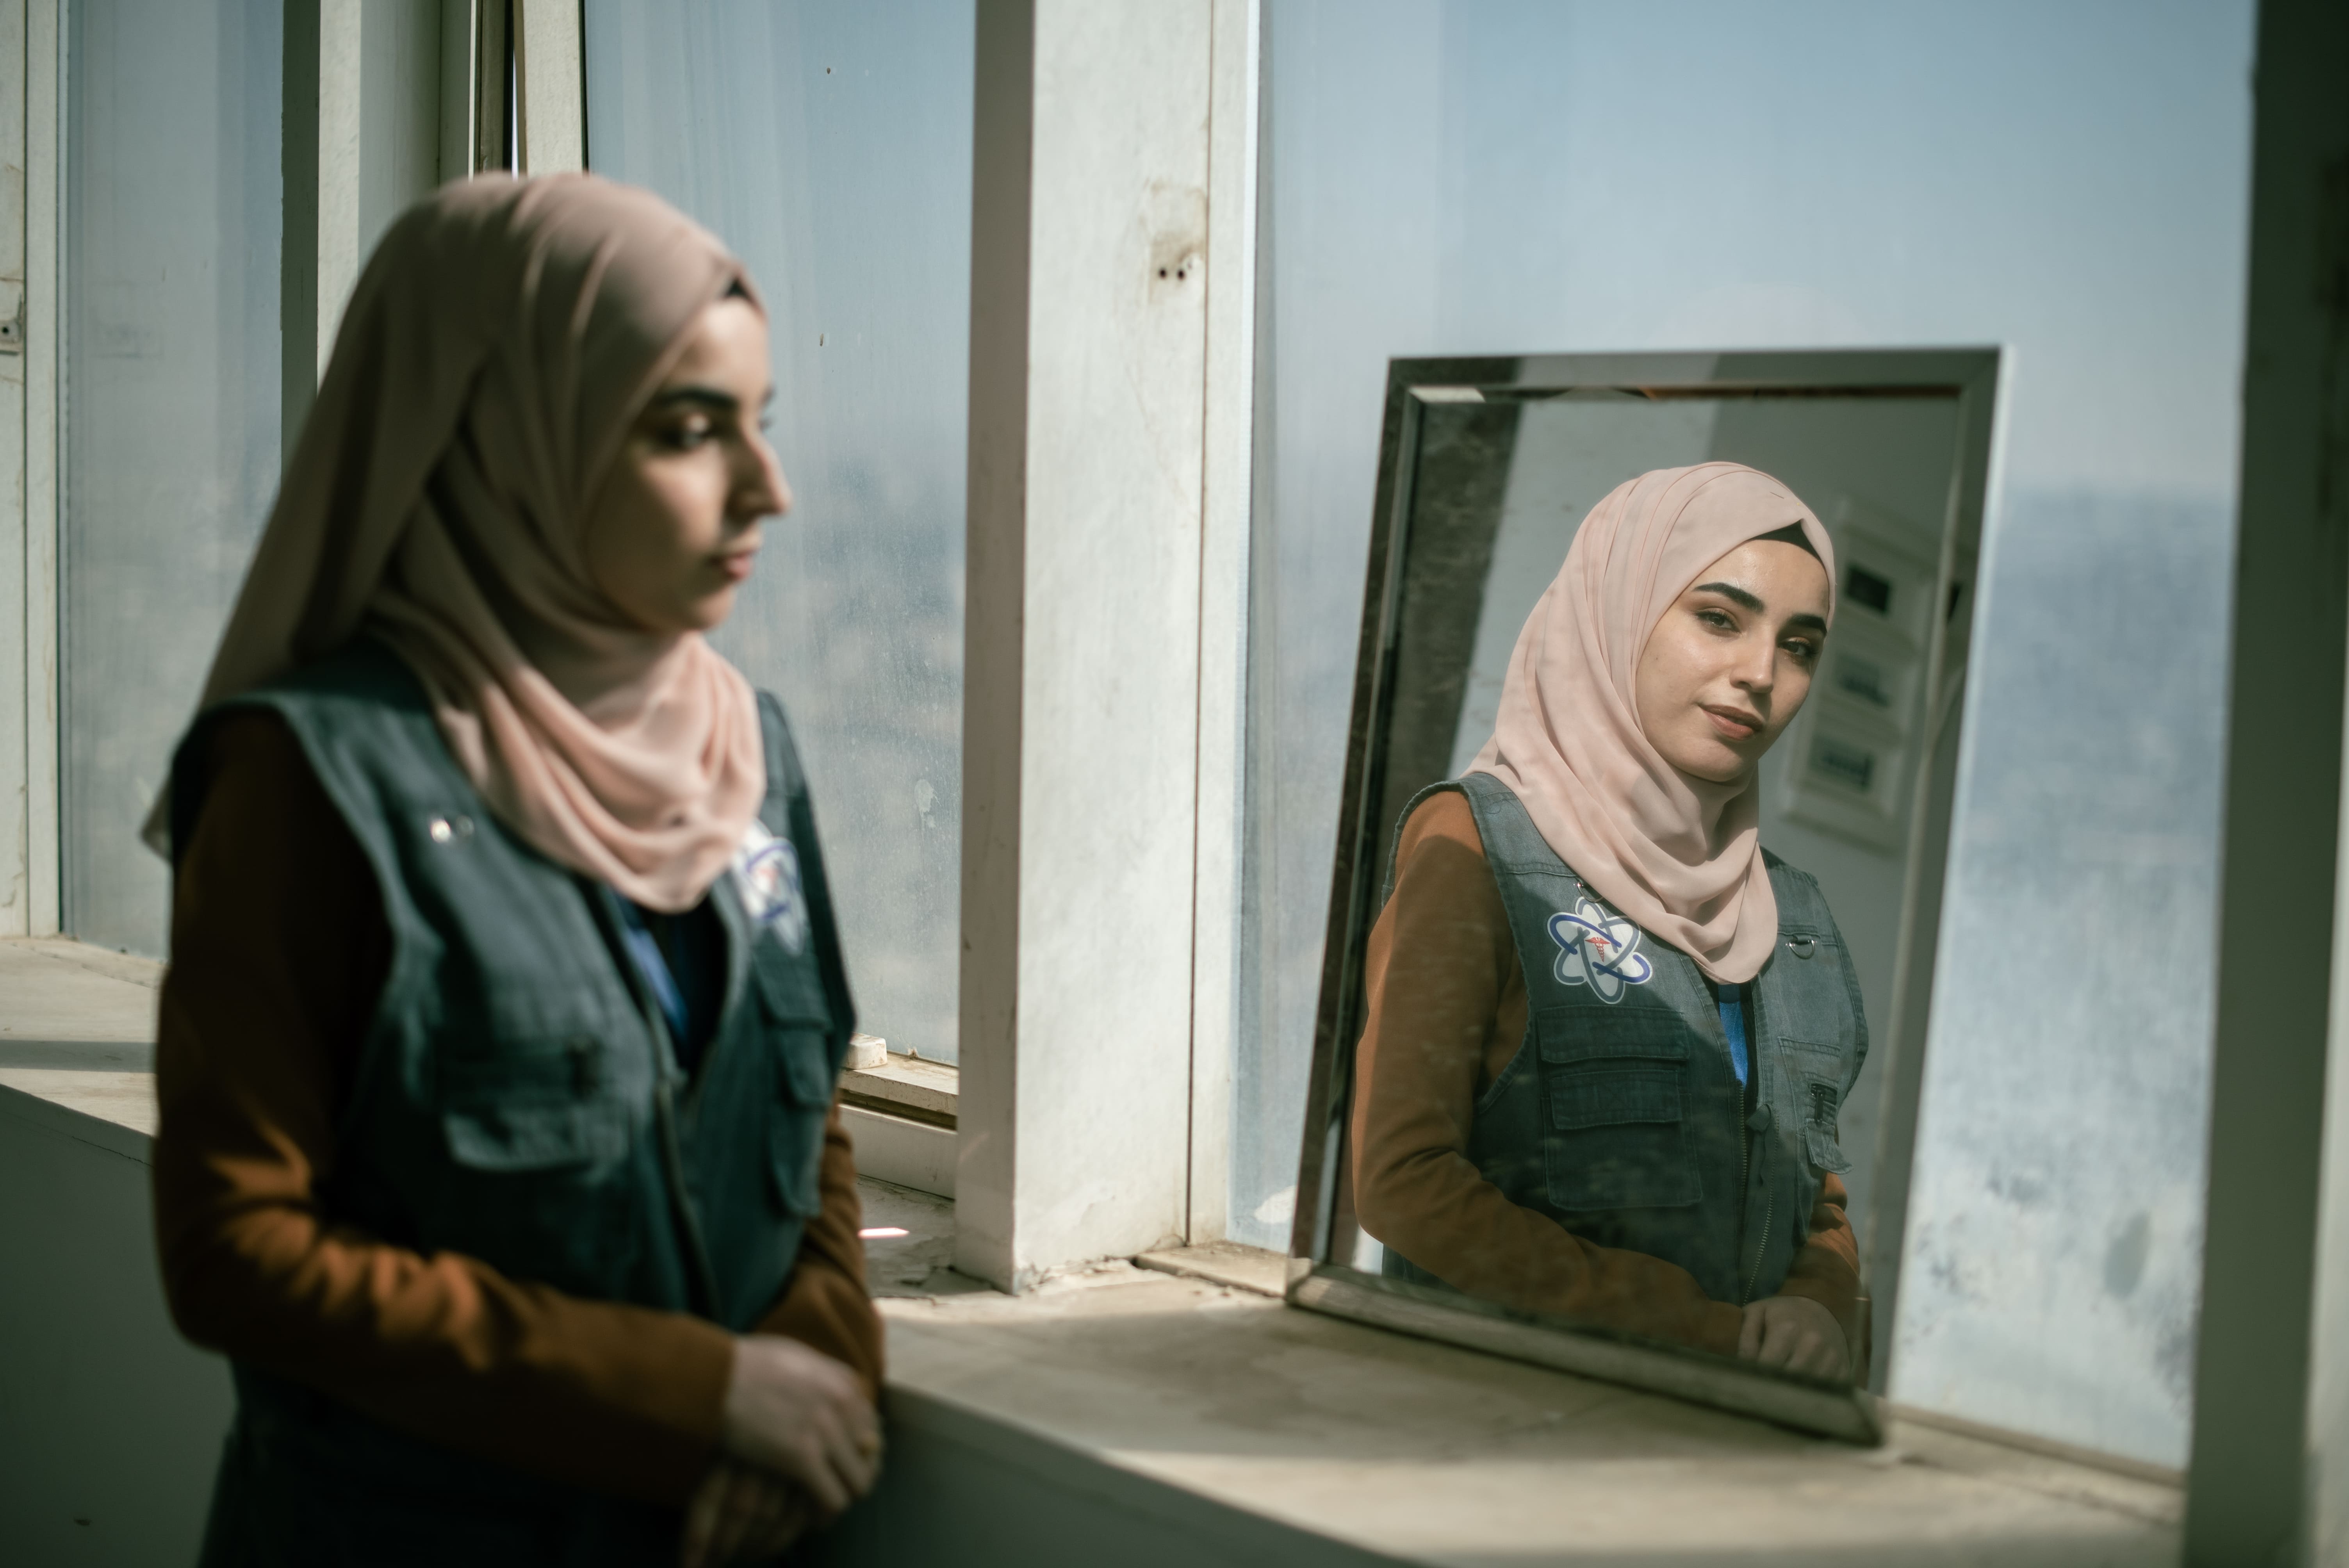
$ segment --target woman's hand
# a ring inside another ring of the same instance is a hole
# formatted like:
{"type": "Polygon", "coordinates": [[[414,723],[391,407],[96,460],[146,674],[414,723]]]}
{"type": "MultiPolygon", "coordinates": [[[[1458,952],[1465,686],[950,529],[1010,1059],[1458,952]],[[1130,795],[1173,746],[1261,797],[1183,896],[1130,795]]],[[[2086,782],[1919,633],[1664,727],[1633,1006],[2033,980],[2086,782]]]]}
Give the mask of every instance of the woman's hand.
{"type": "Polygon", "coordinates": [[[805,1493],[792,1482],[737,1460],[726,1460],[715,1466],[688,1505],[679,1568],[726,1568],[726,1564],[766,1562],[788,1549],[812,1521],[812,1511],[805,1493]]]}
{"type": "Polygon", "coordinates": [[[739,1337],[722,1413],[722,1444],[729,1456],[798,1487],[823,1517],[834,1516],[871,1489],[877,1472],[882,1443],[877,1414],[849,1367],[798,1341],[779,1336],[754,1335],[739,1337]]]}
{"type": "Polygon", "coordinates": [[[1836,1381],[1849,1378],[1851,1367],[1850,1351],[1844,1332],[1827,1308],[1809,1297],[1780,1295],[1755,1302],[1744,1306],[1737,1356],[1765,1365],[1836,1381]]]}

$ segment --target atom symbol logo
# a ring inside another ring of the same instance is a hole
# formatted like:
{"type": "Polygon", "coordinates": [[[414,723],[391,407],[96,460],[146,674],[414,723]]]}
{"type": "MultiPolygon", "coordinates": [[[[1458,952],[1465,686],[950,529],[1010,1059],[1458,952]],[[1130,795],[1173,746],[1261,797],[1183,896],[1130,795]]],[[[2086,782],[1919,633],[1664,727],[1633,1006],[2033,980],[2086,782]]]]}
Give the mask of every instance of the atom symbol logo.
{"type": "Polygon", "coordinates": [[[1653,973],[1652,962],[1636,951],[1641,933],[1630,920],[1612,915],[1588,899],[1581,899],[1575,913],[1557,913],[1550,917],[1547,928],[1559,949],[1553,974],[1559,984],[1589,986],[1601,1002],[1611,1005],[1619,1001],[1628,986],[1648,983],[1653,973]]]}
{"type": "Polygon", "coordinates": [[[787,951],[796,955],[803,948],[808,934],[809,923],[800,867],[794,846],[787,840],[777,838],[754,818],[733,862],[747,913],[757,924],[773,931],[787,951]]]}

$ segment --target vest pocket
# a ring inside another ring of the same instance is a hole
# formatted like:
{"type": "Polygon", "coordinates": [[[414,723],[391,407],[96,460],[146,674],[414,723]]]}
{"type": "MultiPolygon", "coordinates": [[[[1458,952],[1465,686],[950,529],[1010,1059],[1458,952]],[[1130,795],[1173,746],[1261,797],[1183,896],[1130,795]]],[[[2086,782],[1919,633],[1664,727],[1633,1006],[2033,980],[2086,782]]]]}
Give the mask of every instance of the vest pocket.
{"type": "Polygon", "coordinates": [[[550,1038],[501,1039],[487,1052],[444,1050],[439,1061],[440,1119],[450,1161],[425,1240],[429,1247],[471,1254],[518,1279],[538,1282],[574,1294],[607,1295],[635,1254],[637,1243],[628,1106],[598,1040],[585,1034],[550,1038]]]}
{"type": "Polygon", "coordinates": [[[753,950],[768,1056],[772,1067],[776,1104],[768,1119],[769,1161],[774,1201],[785,1214],[804,1219],[818,1213],[822,1203],[820,1179],[826,1119],[834,1098],[835,1076],[828,1010],[808,954],[788,955],[777,943],[761,938],[753,950]]]}
{"type": "Polygon", "coordinates": [[[1589,1067],[1559,1076],[1551,1094],[1552,1125],[1558,1130],[1586,1130],[1597,1127],[1639,1123],[1677,1123],[1682,1119],[1678,1068],[1634,1068],[1612,1069],[1589,1067]]]}
{"type": "Polygon", "coordinates": [[[1622,1012],[1602,1006],[1563,1006],[1541,1010],[1536,1027],[1548,1113],[1544,1140],[1545,1176],[1548,1202],[1558,1210],[1582,1211],[1689,1205],[1701,1200],[1701,1185],[1684,1130],[1683,1088],[1689,1033],[1675,1015],[1644,1009],[1622,1012]]]}
{"type": "Polygon", "coordinates": [[[1822,1172],[1840,1174],[1851,1169],[1851,1160],[1840,1150],[1838,1119],[1839,1098],[1836,1084],[1810,1078],[1802,1085],[1808,1097],[1808,1114],[1804,1125],[1805,1150],[1811,1164],[1822,1172]]]}
{"type": "Polygon", "coordinates": [[[769,1045],[775,1057],[779,1103],[769,1119],[770,1165],[775,1200],[785,1213],[801,1218],[813,1217],[822,1206],[820,1180],[825,1121],[833,1097],[832,1077],[826,1068],[830,1042],[823,1032],[805,1027],[781,1027],[769,1030],[769,1045]]]}
{"type": "Polygon", "coordinates": [[[1809,1043],[1854,1037],[1857,1024],[1848,981],[1848,957],[1834,929],[1782,923],[1779,945],[1758,979],[1775,1029],[1802,1050],[1833,1053],[1839,1060],[1843,1052],[1832,1046],[1809,1043]]]}
{"type": "Polygon", "coordinates": [[[492,1055],[445,1058],[442,1064],[442,1123],[451,1157],[460,1165],[478,1170],[517,1172],[612,1162],[625,1155],[628,1140],[626,1108],[605,1085],[601,1046],[590,1036],[502,1043],[492,1055]]]}
{"type": "Polygon", "coordinates": [[[1797,1101],[1805,1156],[1816,1171],[1839,1174],[1850,1170],[1852,1162],[1839,1146],[1839,1123],[1844,1052],[1838,1047],[1790,1038],[1783,1042],[1789,1048],[1787,1075],[1797,1101]]]}

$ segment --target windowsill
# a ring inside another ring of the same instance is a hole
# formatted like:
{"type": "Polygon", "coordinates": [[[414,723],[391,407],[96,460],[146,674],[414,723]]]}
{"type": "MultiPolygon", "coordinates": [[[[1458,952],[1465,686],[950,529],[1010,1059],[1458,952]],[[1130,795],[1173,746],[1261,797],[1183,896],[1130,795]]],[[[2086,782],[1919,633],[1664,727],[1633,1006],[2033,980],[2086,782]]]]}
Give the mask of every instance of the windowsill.
{"type": "Polygon", "coordinates": [[[1184,1275],[1269,1276],[1278,1258],[1223,1246],[1148,1255],[1149,1268],[1106,1263],[1015,1299],[993,1293],[887,1301],[895,1450],[925,1449],[924,1467],[961,1460],[1009,1468],[1051,1495],[1083,1494],[1198,1532],[1226,1560],[1299,1561],[1333,1545],[1389,1561],[1462,1564],[1668,1562],[1899,1562],[1927,1552],[1937,1563],[2175,1563],[2184,1495],[2175,1484],[1893,1415],[1886,1448],[1863,1449],[1652,1396],[1290,1308],[1254,1288],[1184,1275]]]}
{"type": "Polygon", "coordinates": [[[61,939],[0,939],[0,996],[6,997],[5,1015],[0,1016],[0,1088],[17,1092],[0,1098],[13,1113],[122,1156],[144,1161],[157,1121],[151,1072],[154,1020],[161,964],[61,939]]]}
{"type": "Polygon", "coordinates": [[[909,1055],[890,1054],[885,1065],[874,1068],[849,1068],[839,1076],[843,1105],[952,1130],[956,1128],[958,1099],[958,1072],[955,1066],[925,1060],[909,1055]]]}

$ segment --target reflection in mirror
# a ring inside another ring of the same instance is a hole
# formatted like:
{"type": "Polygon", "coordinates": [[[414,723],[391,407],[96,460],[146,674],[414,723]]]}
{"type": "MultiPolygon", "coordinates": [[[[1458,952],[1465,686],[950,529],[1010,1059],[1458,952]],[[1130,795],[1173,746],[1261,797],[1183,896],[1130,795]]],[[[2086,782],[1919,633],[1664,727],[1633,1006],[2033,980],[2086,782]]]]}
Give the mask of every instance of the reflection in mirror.
{"type": "Polygon", "coordinates": [[[1300,1192],[1295,1300],[1868,1439],[1872,1298],[1886,1292],[1904,1202],[1947,828],[1995,355],[1962,351],[1396,363],[1393,370],[1300,1192]]]}

